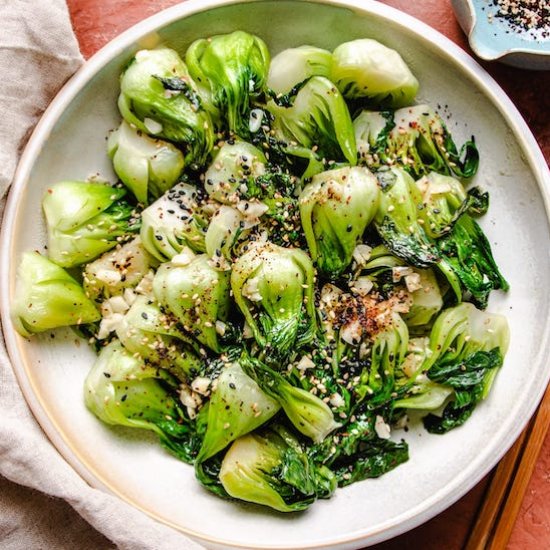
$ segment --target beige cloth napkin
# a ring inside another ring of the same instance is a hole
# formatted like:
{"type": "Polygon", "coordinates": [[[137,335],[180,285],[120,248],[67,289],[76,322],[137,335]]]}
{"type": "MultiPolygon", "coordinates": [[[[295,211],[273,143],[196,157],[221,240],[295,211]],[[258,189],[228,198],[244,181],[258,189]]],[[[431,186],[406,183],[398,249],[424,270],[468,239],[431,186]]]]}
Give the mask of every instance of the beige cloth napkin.
{"type": "MultiPolygon", "coordinates": [[[[160,524],[116,498],[88,486],[65,461],[45,436],[26,404],[17,383],[3,342],[0,338],[0,546],[3,550],[74,549],[84,550],[114,548],[148,550],[198,549],[203,548],[172,529],[160,524]]],[[[0,19],[2,26],[0,37],[0,195],[0,216],[3,211],[5,195],[12,178],[20,152],[39,117],[60,87],[83,62],[71,26],[65,0],[0,0],[0,19]]]]}

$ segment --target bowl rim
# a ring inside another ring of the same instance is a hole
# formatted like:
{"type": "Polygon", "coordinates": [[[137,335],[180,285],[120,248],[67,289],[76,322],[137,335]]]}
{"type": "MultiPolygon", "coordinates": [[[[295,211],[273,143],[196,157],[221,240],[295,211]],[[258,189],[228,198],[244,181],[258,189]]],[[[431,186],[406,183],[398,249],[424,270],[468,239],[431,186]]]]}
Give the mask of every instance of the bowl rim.
{"type": "MultiPolygon", "coordinates": [[[[490,55],[480,50],[480,44],[489,44],[490,40],[486,41],[482,40],[476,40],[474,35],[476,28],[479,24],[478,19],[479,12],[477,6],[478,0],[452,0],[453,7],[460,2],[466,4],[471,22],[468,30],[464,29],[467,35],[468,41],[472,49],[478,57],[486,61],[503,61],[508,57],[518,54],[527,54],[534,57],[540,57],[544,59],[550,58],[550,46],[546,51],[536,49],[527,45],[507,48],[494,48],[494,55],[490,55]]],[[[550,38],[548,44],[550,45],[550,38]]]]}
{"type": "MultiPolygon", "coordinates": [[[[54,446],[79,475],[92,486],[116,495],[130,505],[160,522],[203,542],[235,548],[243,548],[242,544],[202,534],[163,518],[139,505],[116,488],[106,483],[88,462],[78,452],[49,415],[34,384],[21,347],[26,340],[14,332],[8,305],[11,301],[10,272],[15,264],[14,235],[19,204],[35,161],[60,117],[76,96],[101,69],[105,65],[160,28],[191,15],[231,4],[264,2],[268,0],[189,0],[160,12],[132,26],[104,46],[85,63],[62,88],[45,111],[33,132],[18,164],[6,205],[0,238],[0,263],[11,268],[2,270],[0,282],[0,310],[7,350],[23,394],[35,417],[54,446]]],[[[518,110],[497,83],[475,60],[452,41],[425,23],[403,12],[374,0],[293,0],[297,2],[329,5],[375,15],[401,27],[436,49],[440,55],[466,73],[499,111],[521,146],[528,164],[539,187],[547,217],[550,218],[550,172],[538,144],[518,110]]],[[[328,539],[314,548],[335,547],[350,548],[358,544],[374,544],[406,532],[430,519],[457,501],[489,472],[512,445],[538,406],[550,377],[550,367],[538,392],[533,395],[520,423],[515,422],[502,440],[491,449],[492,453],[480,454],[485,459],[480,467],[467,469],[450,484],[435,492],[432,497],[407,511],[376,526],[328,539]]],[[[256,548],[313,548],[310,544],[302,545],[282,545],[260,544],[256,548]]],[[[541,346],[540,351],[549,348],[550,338],[548,334],[541,346]]]]}

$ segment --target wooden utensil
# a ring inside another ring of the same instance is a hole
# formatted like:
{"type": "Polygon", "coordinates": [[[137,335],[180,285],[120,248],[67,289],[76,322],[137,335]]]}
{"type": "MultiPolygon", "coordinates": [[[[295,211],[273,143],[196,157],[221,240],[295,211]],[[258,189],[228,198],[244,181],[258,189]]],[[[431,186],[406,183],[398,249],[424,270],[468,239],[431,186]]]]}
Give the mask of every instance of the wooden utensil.
{"type": "Polygon", "coordinates": [[[548,387],[536,413],[518,439],[498,465],[493,475],[476,522],[464,550],[500,550],[506,547],[512,531],[530,479],[547,432],[550,421],[550,385],[548,387]]]}

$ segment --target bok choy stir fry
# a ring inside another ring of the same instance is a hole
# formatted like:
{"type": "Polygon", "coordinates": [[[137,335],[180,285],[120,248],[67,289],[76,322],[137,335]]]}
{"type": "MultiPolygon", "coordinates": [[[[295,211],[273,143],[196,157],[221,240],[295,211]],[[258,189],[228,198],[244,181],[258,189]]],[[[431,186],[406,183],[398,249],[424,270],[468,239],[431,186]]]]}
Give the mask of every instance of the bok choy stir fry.
{"type": "Polygon", "coordinates": [[[509,289],[478,220],[488,209],[489,194],[471,183],[480,162],[475,139],[458,145],[435,108],[415,101],[419,83],[398,52],[368,38],[341,44],[333,52],[307,45],[282,51],[272,59],[263,39],[241,31],[195,41],[184,53],[165,48],[139,51],[121,74],[118,106],[123,119],[108,137],[107,150],[116,176],[111,182],[70,180],[51,184],[42,200],[48,239],[46,253],[28,252],[21,258],[13,320],[22,336],[72,325],[97,350],[97,358],[84,383],[84,400],[89,410],[105,423],[154,431],[162,445],[182,461],[193,464],[198,482],[217,495],[261,504],[283,512],[304,510],[318,498],[329,498],[336,488],[384,474],[409,459],[403,430],[412,411],[430,433],[442,434],[462,425],[488,393],[506,354],[509,338],[506,318],[485,311],[492,291],[509,289]]]}

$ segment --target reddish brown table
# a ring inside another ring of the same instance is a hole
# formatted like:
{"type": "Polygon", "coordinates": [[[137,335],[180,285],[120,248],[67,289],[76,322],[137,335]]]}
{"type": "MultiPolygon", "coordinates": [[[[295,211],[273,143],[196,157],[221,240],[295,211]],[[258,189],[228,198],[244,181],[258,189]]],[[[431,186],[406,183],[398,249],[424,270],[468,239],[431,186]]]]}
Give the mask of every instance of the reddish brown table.
{"type": "MultiPolygon", "coordinates": [[[[135,23],[165,8],[177,4],[179,0],[68,0],[72,20],[83,55],[87,58],[115,36],[135,23]]],[[[380,550],[401,550],[405,548],[420,548],[424,550],[458,550],[463,547],[484,496],[488,481],[487,477],[453,506],[421,527],[376,547],[380,550]]],[[[550,72],[539,72],[523,71],[496,64],[482,63],[509,95],[523,115],[538,141],[548,162],[550,158],[550,72]]],[[[550,435],[549,431],[539,458],[508,546],[510,550],[545,550],[550,547],[550,435]]],[[[464,49],[471,53],[466,40],[454,17],[449,0],[386,0],[382,3],[396,7],[427,23],[451,39],[464,49]]]]}

